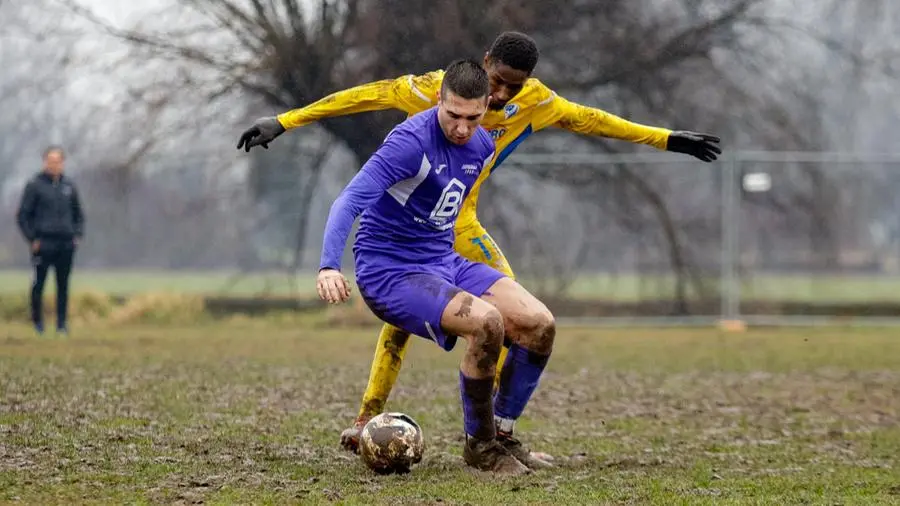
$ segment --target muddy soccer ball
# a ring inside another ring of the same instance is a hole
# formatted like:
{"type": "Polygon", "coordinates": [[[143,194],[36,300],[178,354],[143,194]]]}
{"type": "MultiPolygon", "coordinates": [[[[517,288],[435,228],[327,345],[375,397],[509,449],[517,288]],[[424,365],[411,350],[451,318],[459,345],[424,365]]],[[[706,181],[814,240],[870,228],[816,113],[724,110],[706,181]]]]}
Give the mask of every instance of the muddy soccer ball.
{"type": "Polygon", "coordinates": [[[403,473],[409,472],[412,466],[421,461],[424,451],[424,440],[421,428],[411,417],[402,413],[383,413],[372,418],[364,427],[360,435],[359,446],[359,452],[364,463],[371,469],[380,474],[403,473]]]}

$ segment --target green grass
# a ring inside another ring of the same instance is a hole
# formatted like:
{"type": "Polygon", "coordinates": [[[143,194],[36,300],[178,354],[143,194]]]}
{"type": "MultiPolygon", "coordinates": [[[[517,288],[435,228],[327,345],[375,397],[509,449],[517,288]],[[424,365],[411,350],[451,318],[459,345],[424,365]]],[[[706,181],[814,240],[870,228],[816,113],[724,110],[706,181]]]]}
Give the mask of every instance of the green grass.
{"type": "MultiPolygon", "coordinates": [[[[883,302],[900,302],[900,291],[895,290],[900,277],[865,275],[757,274],[741,279],[740,294],[746,300],[769,300],[816,303],[854,303],[878,301],[883,302]]],[[[673,297],[674,282],[672,276],[598,275],[586,275],[578,278],[570,288],[568,293],[577,298],[605,298],[622,301],[638,301],[645,299],[673,297]]],[[[717,278],[709,278],[708,282],[712,288],[719,282],[717,278]]]]}
{"type": "MultiPolygon", "coordinates": [[[[299,293],[308,295],[315,294],[314,284],[315,278],[313,274],[306,273],[299,275],[294,279],[282,272],[241,275],[236,272],[210,271],[182,271],[100,270],[76,269],[71,277],[72,289],[76,291],[96,291],[115,294],[128,294],[154,292],[173,292],[195,294],[210,294],[223,293],[243,295],[253,295],[263,293],[286,294],[293,290],[289,281],[294,281],[299,293]]],[[[0,270],[0,293],[12,293],[27,290],[30,282],[30,271],[0,270]]],[[[48,279],[48,291],[53,289],[53,279],[48,279]]]]}
{"type": "Polygon", "coordinates": [[[555,454],[558,467],[526,477],[499,480],[467,469],[460,459],[461,416],[457,387],[458,350],[446,354],[424,340],[415,340],[388,408],[409,413],[423,425],[428,446],[425,460],[406,476],[379,477],[337,447],[338,432],[354,418],[377,329],[329,328],[311,319],[279,322],[248,320],[176,327],[137,326],[108,329],[77,328],[69,340],[35,338],[21,325],[0,329],[0,502],[18,500],[33,504],[203,502],[207,504],[249,503],[444,504],[896,504],[900,499],[900,427],[900,331],[825,329],[753,330],[744,334],[723,334],[713,330],[625,330],[561,329],[547,374],[519,426],[519,435],[535,449],[555,454]]]}
{"type": "MultiPolygon", "coordinates": [[[[314,273],[302,273],[293,278],[281,272],[242,275],[219,271],[174,271],[96,270],[78,269],[73,276],[73,289],[77,291],[97,291],[116,294],[129,294],[147,292],[174,292],[194,294],[275,295],[297,294],[301,296],[315,296],[314,273]]],[[[887,276],[845,275],[760,274],[743,279],[741,294],[746,299],[831,303],[900,302],[900,291],[896,287],[900,279],[887,276]]],[[[673,280],[670,276],[587,274],[578,278],[569,289],[568,296],[587,299],[600,298],[625,302],[671,297],[673,293],[673,280]]],[[[0,294],[22,292],[29,286],[29,271],[0,270],[0,294]]],[[[539,284],[524,278],[523,284],[536,290],[539,284]]],[[[48,282],[48,290],[52,290],[52,282],[48,282]]]]}

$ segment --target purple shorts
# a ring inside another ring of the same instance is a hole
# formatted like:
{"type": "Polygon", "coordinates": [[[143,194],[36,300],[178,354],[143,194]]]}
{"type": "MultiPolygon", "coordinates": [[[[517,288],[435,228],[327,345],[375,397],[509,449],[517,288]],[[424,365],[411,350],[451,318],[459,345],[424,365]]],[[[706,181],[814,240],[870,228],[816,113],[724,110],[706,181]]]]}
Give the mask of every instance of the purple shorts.
{"type": "Polygon", "coordinates": [[[356,282],[367,305],[379,319],[413,334],[433,340],[448,352],[456,345],[457,336],[446,334],[441,327],[441,317],[446,307],[455,295],[463,291],[479,297],[491,286],[505,275],[489,266],[469,261],[454,252],[440,263],[418,264],[395,263],[386,258],[382,259],[365,258],[364,262],[357,262],[356,282]]]}

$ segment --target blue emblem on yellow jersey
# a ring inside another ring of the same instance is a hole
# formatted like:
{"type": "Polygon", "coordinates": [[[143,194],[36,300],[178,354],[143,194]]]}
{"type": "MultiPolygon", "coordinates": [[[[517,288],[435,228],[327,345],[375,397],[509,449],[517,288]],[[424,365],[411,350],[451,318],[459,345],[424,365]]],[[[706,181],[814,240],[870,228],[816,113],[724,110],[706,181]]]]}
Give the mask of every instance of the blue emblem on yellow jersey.
{"type": "Polygon", "coordinates": [[[506,119],[508,119],[514,115],[519,111],[519,105],[515,104],[507,104],[504,108],[504,114],[506,119]]]}

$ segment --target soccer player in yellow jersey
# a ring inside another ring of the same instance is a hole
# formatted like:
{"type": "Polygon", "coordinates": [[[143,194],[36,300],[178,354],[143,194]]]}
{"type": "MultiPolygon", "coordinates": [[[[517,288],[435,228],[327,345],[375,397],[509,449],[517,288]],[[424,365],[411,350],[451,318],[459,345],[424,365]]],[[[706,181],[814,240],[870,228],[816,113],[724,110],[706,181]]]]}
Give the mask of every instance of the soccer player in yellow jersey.
{"type": "MultiPolygon", "coordinates": [[[[714,161],[721,152],[715,136],[637,124],[601,110],[574,103],[558,95],[531,75],[538,61],[539,51],[531,38],[519,32],[505,32],[496,39],[484,57],[484,67],[489,76],[491,88],[489,109],[482,122],[496,143],[496,155],[493,162],[481,172],[463,205],[456,226],[455,248],[463,256],[471,260],[486,263],[513,279],[513,273],[502,252],[479,222],[476,213],[480,188],[489,175],[531,134],[549,127],[556,127],[583,134],[618,139],[652,146],[658,149],[688,154],[706,162],[714,161]]],[[[247,150],[258,145],[268,148],[268,143],[284,132],[326,118],[374,110],[399,109],[411,115],[436,106],[444,71],[435,71],[421,75],[406,75],[393,79],[377,81],[334,93],[305,107],[292,110],[274,117],[261,118],[242,134],[238,146],[247,150]]],[[[409,343],[409,334],[387,324],[381,331],[368,382],[357,421],[341,435],[342,446],[355,451],[360,429],[371,417],[381,413],[398,374],[409,343]]],[[[498,422],[498,431],[511,436],[512,424],[504,425],[502,420],[498,422]]],[[[506,359],[505,352],[500,357],[497,369],[498,379],[506,359]]]]}

